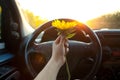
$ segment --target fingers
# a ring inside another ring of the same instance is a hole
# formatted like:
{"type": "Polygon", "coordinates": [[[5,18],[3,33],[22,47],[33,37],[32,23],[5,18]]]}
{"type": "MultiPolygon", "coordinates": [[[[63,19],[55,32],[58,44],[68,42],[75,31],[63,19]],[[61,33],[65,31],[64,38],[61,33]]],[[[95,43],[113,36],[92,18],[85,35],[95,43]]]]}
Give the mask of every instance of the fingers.
{"type": "Polygon", "coordinates": [[[55,44],[59,44],[64,46],[65,48],[69,48],[69,45],[68,40],[64,35],[60,35],[60,37],[59,35],[55,41],[55,44]]]}
{"type": "Polygon", "coordinates": [[[68,39],[65,39],[64,45],[65,49],[65,56],[69,51],[69,46],[68,39]]]}
{"type": "Polygon", "coordinates": [[[55,41],[56,44],[60,44],[59,43],[63,44],[65,40],[65,36],[61,35],[59,35],[55,41]]]}
{"type": "Polygon", "coordinates": [[[61,39],[60,40],[61,36],[58,36],[56,40],[55,41],[56,44],[59,44],[61,39]]]}
{"type": "Polygon", "coordinates": [[[65,39],[64,45],[67,49],[69,46],[68,39],[65,39]]]}
{"type": "Polygon", "coordinates": [[[60,43],[60,44],[64,44],[65,40],[65,36],[63,35],[59,35],[61,36],[60,43]]]}
{"type": "Polygon", "coordinates": [[[60,44],[61,44],[66,48],[70,47],[69,46],[68,39],[64,36],[61,35],[60,44]]]}
{"type": "Polygon", "coordinates": [[[69,48],[67,48],[66,51],[67,54],[69,52],[69,48]]]}

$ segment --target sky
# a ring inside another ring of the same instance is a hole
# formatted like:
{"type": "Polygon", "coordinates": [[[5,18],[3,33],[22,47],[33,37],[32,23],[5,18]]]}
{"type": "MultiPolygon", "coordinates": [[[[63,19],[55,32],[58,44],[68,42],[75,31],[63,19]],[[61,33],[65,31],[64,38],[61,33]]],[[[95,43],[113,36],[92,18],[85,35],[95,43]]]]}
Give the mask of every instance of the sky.
{"type": "Polygon", "coordinates": [[[100,16],[104,14],[120,11],[120,0],[18,0],[22,6],[23,8],[28,9],[29,9],[37,15],[39,15],[43,18],[49,19],[50,20],[58,18],[69,18],[78,20],[82,22],[84,22],[93,18],[99,17],[100,16]]]}

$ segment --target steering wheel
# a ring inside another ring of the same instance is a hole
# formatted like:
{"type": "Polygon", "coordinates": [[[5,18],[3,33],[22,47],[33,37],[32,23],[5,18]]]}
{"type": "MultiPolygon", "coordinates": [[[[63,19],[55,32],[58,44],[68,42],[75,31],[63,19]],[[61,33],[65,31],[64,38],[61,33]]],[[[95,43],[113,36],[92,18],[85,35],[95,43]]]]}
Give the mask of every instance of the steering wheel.
{"type": "MultiPolygon", "coordinates": [[[[76,27],[80,28],[77,30],[78,33],[81,32],[87,37],[89,37],[90,41],[91,42],[87,42],[75,40],[69,40],[69,50],[70,48],[68,55],[67,53],[67,58],[70,69],[71,75],[72,76],[71,80],[76,79],[80,79],[85,80],[92,79],[96,74],[100,66],[102,58],[102,49],[100,41],[95,33],[86,25],[77,21],[79,25],[76,27]],[[89,71],[88,69],[89,67],[89,71]]],[[[35,41],[39,34],[45,35],[42,33],[48,30],[53,29],[54,29],[51,24],[52,22],[53,21],[49,21],[41,26],[37,29],[35,31],[31,36],[27,42],[26,46],[25,47],[25,62],[28,70],[33,77],[35,77],[38,73],[38,72],[42,70],[45,65],[46,65],[49,60],[51,56],[52,50],[52,45],[53,41],[48,41],[36,43],[35,41]]],[[[58,80],[66,80],[67,77],[64,65],[63,67],[60,71],[58,75],[58,80]]],[[[59,20],[70,21],[74,21],[76,20],[68,19],[60,19],[59,20]]],[[[41,35],[40,38],[41,39],[42,39],[41,35]]],[[[47,78],[47,73],[46,76],[47,78]]],[[[79,37],[81,37],[80,35],[79,37]]]]}

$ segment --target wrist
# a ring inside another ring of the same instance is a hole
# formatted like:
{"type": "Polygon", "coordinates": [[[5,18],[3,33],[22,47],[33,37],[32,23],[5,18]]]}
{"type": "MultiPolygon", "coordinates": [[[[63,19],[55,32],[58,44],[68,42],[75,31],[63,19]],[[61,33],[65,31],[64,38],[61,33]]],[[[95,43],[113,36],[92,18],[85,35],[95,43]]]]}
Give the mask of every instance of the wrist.
{"type": "Polygon", "coordinates": [[[63,64],[62,65],[61,61],[56,60],[55,58],[51,57],[50,61],[53,65],[59,69],[60,69],[63,64]]]}

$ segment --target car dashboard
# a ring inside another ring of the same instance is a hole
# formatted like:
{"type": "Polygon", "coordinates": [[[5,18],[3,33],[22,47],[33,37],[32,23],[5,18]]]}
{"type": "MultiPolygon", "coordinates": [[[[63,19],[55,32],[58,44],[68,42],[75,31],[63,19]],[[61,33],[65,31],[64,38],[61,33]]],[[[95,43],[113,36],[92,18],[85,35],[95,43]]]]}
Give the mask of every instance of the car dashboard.
{"type": "MultiPolygon", "coordinates": [[[[95,32],[99,39],[102,47],[102,61],[99,71],[98,71],[96,80],[119,80],[120,78],[120,30],[118,29],[110,29],[106,30],[102,29],[100,30],[92,30],[95,32]]],[[[57,32],[56,31],[49,29],[51,30],[49,30],[44,33],[45,35],[44,37],[43,35],[43,39],[42,41],[54,40],[55,39],[57,35],[56,36],[57,32]]],[[[89,37],[85,36],[82,32],[80,32],[76,34],[77,35],[70,39],[72,40],[76,40],[86,42],[90,42],[90,41],[89,37]]]]}
{"type": "Polygon", "coordinates": [[[94,32],[97,34],[100,40],[102,47],[102,54],[103,56],[101,68],[98,72],[98,80],[119,80],[120,78],[120,41],[119,43],[120,39],[120,30],[95,30],[94,32]]]}
{"type": "MultiPolygon", "coordinates": [[[[120,38],[120,30],[94,30],[94,31],[97,35],[100,40],[102,47],[102,62],[99,70],[96,76],[96,80],[119,80],[120,78],[120,42],[119,44],[120,38]]],[[[0,61],[2,61],[0,66],[0,71],[2,71],[0,75],[1,80],[2,79],[4,79],[9,75],[10,77],[12,72],[16,73],[17,71],[17,74],[13,76],[18,76],[18,71],[19,73],[19,77],[24,75],[20,74],[21,71],[20,70],[18,67],[19,63],[18,65],[15,61],[17,59],[13,58],[16,57],[7,51],[2,52],[5,54],[1,55],[0,56],[1,57],[3,58],[0,58],[0,61]],[[11,69],[15,69],[11,71],[10,71],[11,69]],[[15,63],[16,65],[12,65],[15,63]],[[7,57],[4,56],[8,55],[7,56],[7,57]],[[9,71],[6,71],[7,70],[9,71]]],[[[49,30],[45,32],[43,37],[42,41],[53,40],[54,40],[56,36],[57,36],[56,31],[49,30]]],[[[81,37],[78,38],[74,37],[73,39],[79,40],[78,39],[81,41],[89,42],[89,38],[87,37],[83,37],[85,36],[81,33],[80,33],[76,35],[81,37]]],[[[17,78],[18,80],[18,77],[17,78]]]]}

